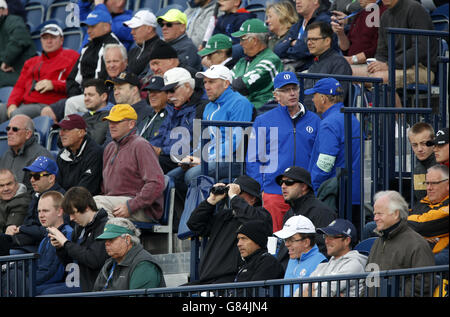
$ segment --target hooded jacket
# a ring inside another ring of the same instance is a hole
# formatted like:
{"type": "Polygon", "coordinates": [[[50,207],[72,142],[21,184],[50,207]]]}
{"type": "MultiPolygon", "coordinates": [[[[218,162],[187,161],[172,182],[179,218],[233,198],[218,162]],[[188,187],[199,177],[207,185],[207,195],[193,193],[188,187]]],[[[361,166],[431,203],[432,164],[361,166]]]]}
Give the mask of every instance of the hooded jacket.
{"type": "Polygon", "coordinates": [[[284,275],[284,270],[281,265],[276,259],[275,257],[268,253],[265,247],[257,250],[245,258],[243,258],[244,264],[240,268],[238,274],[236,275],[235,282],[258,281],[268,280],[273,279],[282,279],[284,275]]]}

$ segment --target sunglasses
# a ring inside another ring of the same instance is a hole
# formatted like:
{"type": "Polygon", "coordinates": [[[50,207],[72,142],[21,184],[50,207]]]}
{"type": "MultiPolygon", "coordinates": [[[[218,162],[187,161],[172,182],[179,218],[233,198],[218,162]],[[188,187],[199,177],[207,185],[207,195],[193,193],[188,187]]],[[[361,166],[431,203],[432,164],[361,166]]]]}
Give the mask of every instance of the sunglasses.
{"type": "Polygon", "coordinates": [[[25,128],[21,128],[8,126],[5,128],[8,133],[11,129],[13,132],[17,132],[21,130],[28,130],[25,128]]]}
{"type": "Polygon", "coordinates": [[[164,23],[163,22],[159,23],[159,24],[161,28],[165,26],[169,28],[173,27],[172,26],[180,24],[181,23],[168,22],[164,23]]]}
{"type": "Polygon", "coordinates": [[[296,183],[301,183],[301,182],[293,180],[281,180],[280,179],[279,184],[281,187],[284,183],[287,186],[291,186],[295,184],[296,183]]]}
{"type": "Polygon", "coordinates": [[[30,173],[30,178],[32,178],[37,181],[40,180],[41,177],[48,176],[52,174],[41,172],[43,173],[30,173]]]}

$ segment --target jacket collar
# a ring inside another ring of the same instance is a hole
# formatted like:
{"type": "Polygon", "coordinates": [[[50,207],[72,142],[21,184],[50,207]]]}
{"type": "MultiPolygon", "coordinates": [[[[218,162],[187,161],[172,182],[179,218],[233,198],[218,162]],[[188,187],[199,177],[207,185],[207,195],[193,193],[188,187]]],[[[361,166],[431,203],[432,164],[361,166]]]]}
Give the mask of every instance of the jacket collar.
{"type": "Polygon", "coordinates": [[[341,102],[339,102],[333,105],[325,111],[322,115],[322,119],[323,119],[335,112],[340,112],[340,109],[345,105],[341,102]]]}
{"type": "Polygon", "coordinates": [[[121,266],[129,266],[131,265],[133,260],[138,253],[143,249],[142,245],[138,244],[137,245],[133,245],[132,247],[127,253],[120,263],[117,263],[121,266]]]}
{"type": "Polygon", "coordinates": [[[247,263],[248,263],[253,260],[252,259],[257,257],[266,252],[267,252],[267,249],[265,248],[260,248],[258,249],[248,256],[242,259],[247,263]]]}
{"type": "Polygon", "coordinates": [[[314,196],[313,192],[311,189],[309,192],[302,196],[294,200],[288,202],[288,203],[294,211],[297,210],[302,210],[302,208],[301,208],[307,200],[314,196]]]}

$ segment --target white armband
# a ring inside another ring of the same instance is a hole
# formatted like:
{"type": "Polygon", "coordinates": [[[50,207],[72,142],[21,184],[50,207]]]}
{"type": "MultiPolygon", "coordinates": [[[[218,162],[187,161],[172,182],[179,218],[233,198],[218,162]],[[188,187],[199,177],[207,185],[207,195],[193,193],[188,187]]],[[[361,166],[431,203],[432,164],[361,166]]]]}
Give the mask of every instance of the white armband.
{"type": "Polygon", "coordinates": [[[336,158],[337,157],[329,155],[320,153],[316,164],[318,168],[327,173],[329,173],[332,169],[334,166],[336,159],[336,158]]]}

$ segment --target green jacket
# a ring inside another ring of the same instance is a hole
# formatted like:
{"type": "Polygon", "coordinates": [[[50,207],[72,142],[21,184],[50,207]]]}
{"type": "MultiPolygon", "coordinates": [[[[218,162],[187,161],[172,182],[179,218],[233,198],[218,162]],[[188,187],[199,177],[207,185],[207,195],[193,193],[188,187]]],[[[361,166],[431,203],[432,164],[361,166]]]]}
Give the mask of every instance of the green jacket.
{"type": "Polygon", "coordinates": [[[245,56],[239,60],[232,70],[233,79],[241,77],[249,93],[247,97],[252,104],[258,109],[273,97],[273,81],[276,75],[283,70],[283,65],[279,57],[268,48],[257,54],[250,62],[245,56]]]}
{"type": "Polygon", "coordinates": [[[17,80],[26,60],[36,55],[36,48],[26,25],[21,17],[14,15],[0,16],[0,64],[4,62],[9,66],[14,67],[14,72],[4,72],[0,70],[0,87],[7,86],[13,86],[17,80]]]}

